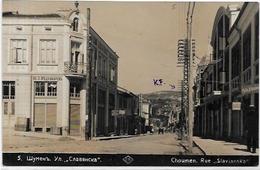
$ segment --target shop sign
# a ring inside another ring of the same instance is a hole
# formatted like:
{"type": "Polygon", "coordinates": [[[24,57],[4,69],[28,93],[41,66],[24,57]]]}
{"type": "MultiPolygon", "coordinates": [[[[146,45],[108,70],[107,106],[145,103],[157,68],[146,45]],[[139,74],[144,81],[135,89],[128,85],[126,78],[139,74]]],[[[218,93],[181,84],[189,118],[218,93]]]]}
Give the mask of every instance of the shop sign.
{"type": "Polygon", "coordinates": [[[241,89],[242,96],[243,95],[248,94],[254,92],[255,92],[259,90],[259,85],[257,84],[253,85],[243,86],[241,89]]]}
{"type": "Polygon", "coordinates": [[[117,111],[119,110],[112,110],[112,116],[117,116],[119,112],[117,111]]]}
{"type": "Polygon", "coordinates": [[[125,110],[119,110],[119,115],[125,115],[125,110]]]}
{"type": "Polygon", "coordinates": [[[239,110],[237,111],[241,110],[241,102],[232,102],[232,110],[239,110]]]}
{"type": "Polygon", "coordinates": [[[62,79],[62,77],[58,76],[33,76],[33,80],[48,81],[61,81],[62,79]]]}
{"type": "Polygon", "coordinates": [[[213,91],[213,94],[214,96],[221,95],[221,91],[213,91]]]}

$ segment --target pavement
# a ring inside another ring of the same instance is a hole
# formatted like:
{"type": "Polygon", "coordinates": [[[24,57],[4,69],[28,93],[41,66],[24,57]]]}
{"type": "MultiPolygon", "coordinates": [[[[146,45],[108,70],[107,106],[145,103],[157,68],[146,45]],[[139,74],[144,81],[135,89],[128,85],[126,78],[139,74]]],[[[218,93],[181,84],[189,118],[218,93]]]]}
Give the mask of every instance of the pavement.
{"type": "MultiPolygon", "coordinates": [[[[51,135],[47,133],[35,132],[26,132],[16,131],[12,131],[13,135],[16,136],[33,137],[49,139],[56,139],[60,140],[65,138],[75,140],[84,140],[85,142],[85,138],[80,136],[67,136],[55,135],[51,135]]],[[[124,135],[116,136],[118,135],[112,136],[97,137],[93,137],[92,140],[96,141],[103,140],[109,140],[118,139],[127,138],[136,137],[142,135],[147,135],[145,134],[140,134],[138,135],[124,135]]]]}
{"type": "Polygon", "coordinates": [[[200,138],[202,137],[193,136],[193,140],[194,144],[198,146],[206,155],[259,155],[259,149],[256,150],[256,153],[252,153],[247,151],[247,146],[242,144],[231,142],[224,141],[222,140],[206,139],[200,138]]]}

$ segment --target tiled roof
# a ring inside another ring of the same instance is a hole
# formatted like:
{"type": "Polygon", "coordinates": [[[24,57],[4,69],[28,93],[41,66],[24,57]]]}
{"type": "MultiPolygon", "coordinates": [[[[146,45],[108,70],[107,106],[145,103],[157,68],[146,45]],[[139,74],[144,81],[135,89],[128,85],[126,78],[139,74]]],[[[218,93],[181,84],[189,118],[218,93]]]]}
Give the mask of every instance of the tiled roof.
{"type": "Polygon", "coordinates": [[[45,17],[43,18],[53,17],[57,18],[58,17],[62,17],[58,14],[53,14],[55,13],[49,14],[19,14],[18,12],[14,12],[10,11],[8,12],[3,12],[2,15],[4,17],[42,17],[40,18],[45,17]]]}

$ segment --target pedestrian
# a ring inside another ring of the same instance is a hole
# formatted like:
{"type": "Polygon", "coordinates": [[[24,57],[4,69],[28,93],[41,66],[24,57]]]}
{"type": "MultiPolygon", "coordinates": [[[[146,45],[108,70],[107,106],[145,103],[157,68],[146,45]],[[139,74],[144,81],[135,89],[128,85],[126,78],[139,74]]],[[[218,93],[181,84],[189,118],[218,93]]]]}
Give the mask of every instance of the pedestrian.
{"type": "Polygon", "coordinates": [[[257,141],[258,131],[257,133],[258,129],[258,119],[256,115],[255,108],[254,110],[254,105],[250,105],[249,110],[247,117],[247,125],[246,123],[247,127],[246,126],[247,130],[247,149],[249,152],[256,153],[257,141]]]}

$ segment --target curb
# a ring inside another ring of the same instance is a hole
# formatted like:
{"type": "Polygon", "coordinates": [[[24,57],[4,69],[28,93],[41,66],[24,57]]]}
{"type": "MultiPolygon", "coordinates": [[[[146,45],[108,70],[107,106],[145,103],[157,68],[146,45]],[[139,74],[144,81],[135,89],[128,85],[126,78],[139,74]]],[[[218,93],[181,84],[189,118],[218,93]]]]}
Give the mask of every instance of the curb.
{"type": "Polygon", "coordinates": [[[146,136],[146,134],[138,134],[140,135],[136,135],[122,136],[117,136],[105,138],[96,138],[92,140],[97,141],[109,140],[118,139],[129,138],[142,136],[146,136]]]}
{"type": "MultiPolygon", "coordinates": [[[[203,154],[203,155],[207,155],[205,151],[195,142],[193,140],[193,145],[194,145],[200,149],[203,154]]],[[[182,143],[180,142],[179,144],[184,148],[186,152],[189,152],[188,147],[182,143]]]]}
{"type": "Polygon", "coordinates": [[[193,140],[193,144],[201,150],[204,155],[207,155],[205,151],[194,141],[193,140]]]}
{"type": "Polygon", "coordinates": [[[179,144],[184,148],[185,152],[188,152],[188,150],[187,146],[183,144],[180,142],[179,144]]]}

